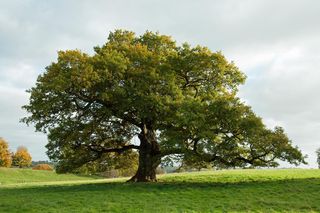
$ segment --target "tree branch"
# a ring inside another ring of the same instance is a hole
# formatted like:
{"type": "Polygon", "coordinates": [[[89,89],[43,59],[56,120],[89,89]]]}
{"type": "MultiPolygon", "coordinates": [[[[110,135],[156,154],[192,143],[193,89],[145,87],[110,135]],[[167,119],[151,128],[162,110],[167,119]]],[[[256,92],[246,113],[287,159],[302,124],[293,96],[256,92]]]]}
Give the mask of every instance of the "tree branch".
{"type": "Polygon", "coordinates": [[[163,150],[161,151],[160,156],[163,157],[167,155],[176,154],[183,154],[186,152],[180,148],[172,148],[174,149],[163,150]]]}
{"type": "Polygon", "coordinates": [[[123,153],[125,151],[132,149],[138,149],[139,151],[140,147],[141,146],[133,145],[129,145],[123,146],[120,148],[105,148],[99,147],[103,149],[98,150],[100,149],[93,148],[95,147],[93,146],[89,146],[91,145],[87,146],[90,150],[95,152],[102,153],[106,153],[115,152],[119,154],[123,153]]]}

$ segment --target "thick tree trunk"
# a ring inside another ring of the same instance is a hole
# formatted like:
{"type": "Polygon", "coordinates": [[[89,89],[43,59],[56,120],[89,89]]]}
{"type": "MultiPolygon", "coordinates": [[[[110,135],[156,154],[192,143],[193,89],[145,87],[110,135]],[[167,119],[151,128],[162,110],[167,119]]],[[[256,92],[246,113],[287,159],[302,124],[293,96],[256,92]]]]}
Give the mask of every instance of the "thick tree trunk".
{"type": "Polygon", "coordinates": [[[161,161],[159,144],[157,143],[155,130],[154,132],[154,130],[147,129],[144,125],[144,127],[140,134],[139,135],[140,142],[139,155],[139,164],[138,169],[136,173],[129,181],[130,182],[155,182],[157,181],[156,176],[156,169],[160,163],[161,161]]]}

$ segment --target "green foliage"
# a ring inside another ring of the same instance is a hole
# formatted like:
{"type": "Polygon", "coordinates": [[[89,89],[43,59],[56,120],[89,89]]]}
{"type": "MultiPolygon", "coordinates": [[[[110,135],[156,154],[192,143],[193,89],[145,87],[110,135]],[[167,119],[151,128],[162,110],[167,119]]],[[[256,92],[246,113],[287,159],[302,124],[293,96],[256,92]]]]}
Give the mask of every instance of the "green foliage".
{"type": "Polygon", "coordinates": [[[19,148],[18,146],[16,153],[13,154],[12,159],[12,165],[15,166],[20,167],[18,168],[29,167],[31,165],[32,161],[31,155],[29,153],[26,147],[20,146],[19,148]]]}
{"type": "Polygon", "coordinates": [[[57,168],[58,172],[69,171],[73,171],[80,174],[93,174],[100,175],[106,177],[126,177],[134,175],[138,167],[138,153],[130,150],[126,153],[122,155],[115,153],[105,153],[100,159],[83,164],[82,166],[76,169],[71,169],[75,167],[73,164],[76,160],[71,160],[67,162],[60,164],[57,168]],[[70,168],[65,168],[63,167],[71,163],[70,168]]]}
{"type": "MultiPolygon", "coordinates": [[[[173,174],[160,176],[157,184],[150,183],[146,184],[135,184],[123,183],[124,179],[118,180],[107,180],[101,183],[91,180],[84,183],[78,181],[49,185],[45,183],[37,183],[30,187],[22,185],[12,186],[0,185],[0,195],[1,201],[0,212],[118,212],[263,212],[267,213],[272,212],[320,212],[319,192],[320,188],[320,170],[300,169],[281,170],[237,170],[173,174]]],[[[48,175],[53,172],[29,170],[33,172],[41,172],[48,175]]],[[[0,183],[2,173],[0,168],[0,183]]],[[[59,177],[67,175],[55,175],[59,177]]]]}
{"type": "Polygon", "coordinates": [[[10,167],[12,163],[12,161],[10,151],[9,151],[7,142],[2,138],[0,138],[0,167],[10,167]]]}
{"type": "Polygon", "coordinates": [[[196,155],[184,155],[184,156],[181,163],[180,168],[179,166],[178,171],[189,171],[195,169],[199,171],[204,168],[207,169],[212,169],[213,167],[212,163],[208,162],[204,160],[200,157],[196,155]]]}
{"type": "MultiPolygon", "coordinates": [[[[22,121],[35,124],[36,130],[48,133],[48,156],[57,163],[62,172],[71,171],[87,163],[105,158],[106,153],[128,154],[127,150],[138,149],[140,158],[139,171],[155,170],[163,157],[175,155],[190,156],[201,161],[224,165],[228,167],[267,166],[277,166],[276,158],[295,164],[305,163],[304,158],[299,150],[292,145],[282,128],[277,127],[273,130],[267,129],[257,115],[236,96],[240,84],[244,83],[245,75],[232,63],[228,62],[221,52],[212,52],[208,48],[199,46],[192,47],[186,43],[179,47],[171,37],[148,31],[140,37],[129,31],[116,30],[110,33],[107,41],[103,46],[94,48],[95,52],[92,56],[77,50],[59,51],[57,61],[48,66],[43,74],[39,76],[36,85],[28,91],[31,93],[30,103],[23,107],[31,114],[22,121]],[[140,145],[132,144],[133,136],[139,136],[140,145]]],[[[152,174],[147,172],[145,176],[152,174]]]]}

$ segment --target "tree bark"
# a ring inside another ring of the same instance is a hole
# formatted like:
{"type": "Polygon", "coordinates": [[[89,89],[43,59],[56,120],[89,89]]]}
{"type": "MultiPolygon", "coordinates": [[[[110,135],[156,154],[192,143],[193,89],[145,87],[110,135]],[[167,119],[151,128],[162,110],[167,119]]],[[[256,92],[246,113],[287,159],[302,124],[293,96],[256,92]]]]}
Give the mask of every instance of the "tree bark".
{"type": "Polygon", "coordinates": [[[157,181],[156,176],[156,169],[160,163],[161,162],[160,149],[159,145],[157,142],[155,130],[149,129],[144,125],[144,126],[141,132],[138,137],[139,137],[140,141],[139,156],[139,164],[138,169],[136,173],[128,182],[155,182],[157,181]]]}

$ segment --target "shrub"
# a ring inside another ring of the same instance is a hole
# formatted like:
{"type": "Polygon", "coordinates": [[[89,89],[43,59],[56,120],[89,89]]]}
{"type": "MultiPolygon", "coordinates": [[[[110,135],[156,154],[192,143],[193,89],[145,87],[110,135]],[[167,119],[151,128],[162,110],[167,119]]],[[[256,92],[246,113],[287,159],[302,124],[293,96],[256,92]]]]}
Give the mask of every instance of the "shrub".
{"type": "Polygon", "coordinates": [[[39,164],[35,166],[31,169],[36,170],[42,170],[53,171],[53,169],[50,165],[46,164],[39,164]]]}

